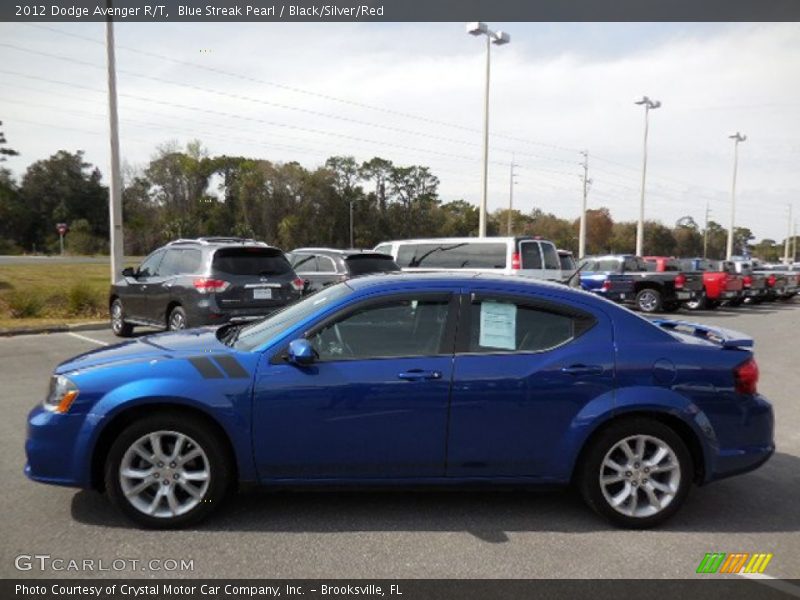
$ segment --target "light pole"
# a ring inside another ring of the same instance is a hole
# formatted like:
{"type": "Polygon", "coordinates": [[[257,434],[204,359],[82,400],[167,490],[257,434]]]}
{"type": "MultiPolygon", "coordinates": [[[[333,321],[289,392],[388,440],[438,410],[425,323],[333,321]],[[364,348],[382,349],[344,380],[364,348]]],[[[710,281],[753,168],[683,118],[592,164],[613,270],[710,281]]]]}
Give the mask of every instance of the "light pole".
{"type": "MultiPolygon", "coordinates": [[[[122,194],[122,185],[120,169],[120,159],[115,61],[115,53],[113,23],[112,17],[108,16],[106,27],[107,75],[109,114],[110,140],[110,160],[111,164],[109,194],[110,242],[110,274],[112,284],[122,271],[124,258],[123,251],[122,194]]],[[[111,9],[111,0],[107,0],[107,7],[111,9]]]]}
{"type": "Polygon", "coordinates": [[[467,24],[466,29],[467,33],[475,36],[486,35],[485,95],[484,100],[483,156],[482,177],[482,190],[479,214],[479,237],[486,237],[486,233],[488,182],[488,164],[489,114],[490,66],[491,44],[502,45],[510,42],[510,35],[502,31],[491,31],[485,22],[472,22],[467,24]]]}
{"type": "Polygon", "coordinates": [[[639,217],[637,225],[636,250],[636,256],[643,256],[644,217],[645,189],[647,162],[647,144],[649,124],[649,110],[661,107],[661,101],[653,100],[646,96],[640,100],[634,102],[638,105],[644,105],[645,109],[645,121],[643,151],[643,162],[641,192],[639,217]]]}
{"type": "Polygon", "coordinates": [[[354,201],[350,199],[349,204],[349,231],[350,245],[350,249],[354,249],[354,216],[353,209],[354,201]]]}
{"type": "Polygon", "coordinates": [[[705,221],[703,239],[703,259],[707,258],[708,236],[708,227],[710,211],[709,204],[707,201],[705,212],[705,221]]]}
{"type": "Polygon", "coordinates": [[[788,228],[787,235],[785,243],[784,262],[786,265],[791,264],[790,257],[790,250],[793,220],[792,215],[792,209],[793,207],[791,203],[788,204],[789,213],[788,228]]]}
{"type": "Polygon", "coordinates": [[[728,138],[734,140],[734,163],[732,184],[731,203],[730,224],[727,241],[727,259],[731,260],[733,253],[733,244],[735,221],[735,210],[736,188],[736,184],[738,164],[738,146],[740,142],[744,142],[748,137],[737,132],[728,138]]]}

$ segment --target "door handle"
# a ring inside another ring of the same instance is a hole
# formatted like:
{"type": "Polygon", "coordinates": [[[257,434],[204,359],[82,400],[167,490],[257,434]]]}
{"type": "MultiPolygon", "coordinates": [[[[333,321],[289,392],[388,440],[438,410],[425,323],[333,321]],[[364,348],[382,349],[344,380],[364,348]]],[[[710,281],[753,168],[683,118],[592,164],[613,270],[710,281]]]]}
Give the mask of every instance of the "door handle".
{"type": "Polygon", "coordinates": [[[419,369],[411,369],[411,370],[399,373],[398,378],[402,380],[410,381],[431,380],[436,380],[441,379],[442,375],[441,371],[431,371],[419,369]]]}
{"type": "Polygon", "coordinates": [[[589,365],[577,364],[561,368],[561,372],[564,373],[574,375],[599,375],[604,372],[604,368],[599,365],[589,365]]]}

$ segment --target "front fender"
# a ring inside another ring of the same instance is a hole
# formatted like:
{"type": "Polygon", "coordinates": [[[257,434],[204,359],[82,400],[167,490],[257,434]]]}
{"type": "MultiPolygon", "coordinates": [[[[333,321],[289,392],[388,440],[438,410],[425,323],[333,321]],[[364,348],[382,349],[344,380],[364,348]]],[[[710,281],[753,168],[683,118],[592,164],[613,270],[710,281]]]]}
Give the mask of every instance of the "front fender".
{"type": "Polygon", "coordinates": [[[251,385],[249,381],[228,379],[193,390],[184,379],[161,377],[130,382],[113,389],[96,402],[85,419],[76,441],[76,451],[74,455],[74,473],[81,473],[81,478],[86,486],[90,484],[92,458],[99,439],[114,418],[129,409],[149,405],[162,405],[185,406],[201,412],[216,422],[228,437],[234,452],[240,480],[255,480],[255,471],[250,442],[251,385]]]}

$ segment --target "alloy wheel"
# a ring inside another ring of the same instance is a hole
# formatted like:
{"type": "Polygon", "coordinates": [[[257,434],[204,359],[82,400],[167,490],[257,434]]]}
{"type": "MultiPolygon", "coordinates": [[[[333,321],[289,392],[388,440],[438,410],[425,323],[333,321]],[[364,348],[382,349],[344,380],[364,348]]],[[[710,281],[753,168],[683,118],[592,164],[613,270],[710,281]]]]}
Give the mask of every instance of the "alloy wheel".
{"type": "Polygon", "coordinates": [[[155,431],[139,438],[127,449],[120,463],[118,475],[121,489],[128,502],[141,513],[152,517],[171,518],[185,514],[201,503],[208,490],[211,479],[210,462],[203,448],[191,437],[177,431],[155,431]]]}
{"type": "Polygon", "coordinates": [[[656,437],[648,435],[634,435],[623,439],[612,446],[605,456],[600,466],[599,481],[603,495],[609,506],[622,515],[640,518],[653,516],[665,509],[674,499],[679,490],[681,482],[681,469],[677,455],[670,445],[656,437]]]}
{"type": "Polygon", "coordinates": [[[653,292],[649,291],[645,291],[640,294],[639,300],[639,307],[644,311],[648,312],[652,312],[656,310],[658,304],[658,300],[656,296],[653,292]]]}

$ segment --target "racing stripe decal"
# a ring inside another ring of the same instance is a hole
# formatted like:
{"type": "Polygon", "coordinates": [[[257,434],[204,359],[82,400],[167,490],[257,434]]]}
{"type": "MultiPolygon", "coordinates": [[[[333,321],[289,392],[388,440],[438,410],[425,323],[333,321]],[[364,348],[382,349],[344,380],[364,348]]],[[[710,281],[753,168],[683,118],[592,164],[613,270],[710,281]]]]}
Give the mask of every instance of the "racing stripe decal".
{"type": "Polygon", "coordinates": [[[213,357],[217,364],[224,370],[228,377],[233,378],[249,378],[250,374],[244,369],[234,356],[228,355],[219,355],[213,357]]]}
{"type": "Polygon", "coordinates": [[[188,359],[204,378],[209,378],[213,379],[226,377],[223,374],[207,356],[199,356],[197,357],[191,357],[188,359]]]}

